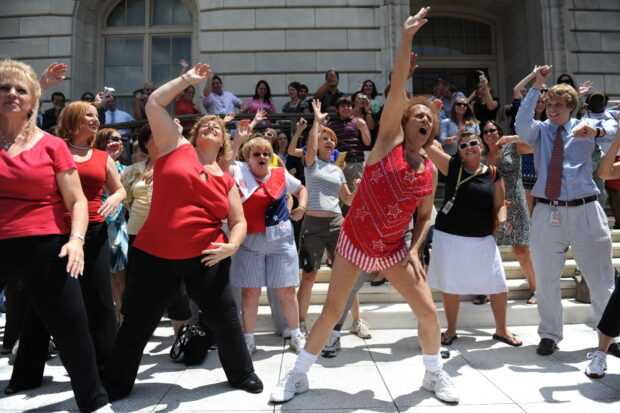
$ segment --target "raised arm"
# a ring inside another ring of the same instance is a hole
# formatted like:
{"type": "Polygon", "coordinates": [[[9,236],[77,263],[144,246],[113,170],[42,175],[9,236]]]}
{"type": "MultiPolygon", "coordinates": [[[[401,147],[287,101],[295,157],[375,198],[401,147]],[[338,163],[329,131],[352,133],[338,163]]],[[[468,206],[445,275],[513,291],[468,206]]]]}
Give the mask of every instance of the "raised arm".
{"type": "Polygon", "coordinates": [[[57,85],[67,78],[63,74],[67,72],[68,68],[65,64],[56,62],[49,65],[44,71],[40,77],[39,82],[42,92],[46,89],[57,85]]]}
{"type": "Polygon", "coordinates": [[[202,95],[205,97],[209,96],[211,93],[212,83],[213,77],[213,73],[211,73],[208,77],[205,83],[205,85],[203,89],[202,95]]]}
{"type": "Polygon", "coordinates": [[[534,115],[536,104],[542,88],[546,82],[551,72],[551,66],[541,66],[536,68],[535,72],[536,78],[535,83],[521,103],[515,121],[515,129],[520,139],[531,147],[535,147],[540,136],[539,129],[541,122],[534,120],[534,115]]]}
{"type": "Polygon", "coordinates": [[[182,137],[182,126],[175,122],[165,107],[175,98],[177,94],[190,85],[195,85],[201,82],[211,74],[209,65],[198,63],[191,69],[184,74],[168,82],[155,90],[150,96],[145,107],[148,120],[153,132],[153,138],[161,156],[165,155],[187,141],[182,137]]]}
{"type": "Polygon", "coordinates": [[[300,118],[296,125],[296,130],[292,138],[287,151],[290,156],[299,157],[304,156],[303,150],[297,147],[298,141],[302,133],[307,127],[307,123],[304,118],[300,118]]]}
{"type": "Polygon", "coordinates": [[[411,53],[411,46],[415,34],[427,21],[426,17],[430,10],[429,7],[421,8],[415,16],[410,16],[403,25],[402,32],[402,37],[396,52],[394,67],[390,83],[390,92],[387,97],[380,121],[379,131],[377,140],[381,140],[393,136],[401,129],[401,119],[406,100],[406,90],[405,88],[411,65],[415,68],[416,55],[411,53]]]}
{"type": "Polygon", "coordinates": [[[523,88],[526,88],[530,81],[535,78],[538,65],[535,65],[534,70],[527,75],[516,84],[513,89],[513,98],[516,99],[520,99],[522,98],[521,91],[523,88]]]}
{"type": "Polygon", "coordinates": [[[321,101],[317,99],[313,99],[311,103],[314,113],[314,119],[312,127],[310,131],[306,145],[306,153],[303,158],[304,166],[309,167],[313,165],[318,152],[318,147],[319,131],[322,125],[326,123],[327,113],[321,113],[321,101]]]}
{"type": "Polygon", "coordinates": [[[235,139],[231,143],[232,155],[230,159],[221,159],[218,163],[220,167],[223,171],[230,171],[230,166],[234,163],[238,156],[239,151],[241,147],[248,139],[251,134],[251,126],[249,120],[245,119],[238,122],[237,125],[237,133],[235,139]]]}
{"type": "Polygon", "coordinates": [[[450,162],[451,156],[445,153],[442,148],[441,144],[437,141],[433,140],[433,142],[423,147],[426,153],[433,163],[443,175],[447,176],[450,162]]]}

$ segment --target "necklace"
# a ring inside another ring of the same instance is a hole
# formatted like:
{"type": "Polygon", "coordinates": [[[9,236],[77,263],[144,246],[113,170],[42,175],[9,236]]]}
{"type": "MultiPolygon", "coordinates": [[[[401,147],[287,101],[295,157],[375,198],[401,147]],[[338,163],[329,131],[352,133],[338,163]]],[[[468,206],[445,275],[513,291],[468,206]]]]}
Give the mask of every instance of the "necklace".
{"type": "Polygon", "coordinates": [[[75,145],[68,141],[68,145],[76,149],[83,150],[91,149],[90,148],[90,146],[84,147],[80,147],[75,145]]]}

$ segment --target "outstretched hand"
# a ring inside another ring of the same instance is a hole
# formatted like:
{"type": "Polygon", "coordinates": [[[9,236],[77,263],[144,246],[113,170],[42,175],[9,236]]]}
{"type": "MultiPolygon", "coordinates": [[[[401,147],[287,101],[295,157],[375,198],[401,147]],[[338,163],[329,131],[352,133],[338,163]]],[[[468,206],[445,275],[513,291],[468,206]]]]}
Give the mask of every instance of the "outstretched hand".
{"type": "Polygon", "coordinates": [[[591,89],[594,85],[594,83],[588,80],[587,80],[583,82],[579,88],[579,92],[578,90],[580,96],[585,96],[591,89]]]}
{"type": "Polygon", "coordinates": [[[252,126],[248,119],[238,122],[237,127],[237,134],[236,139],[239,139],[242,144],[246,142],[250,136],[252,131],[252,126]]]}
{"type": "Polygon", "coordinates": [[[542,65],[544,66],[540,66],[535,69],[536,80],[533,86],[537,89],[541,89],[544,83],[545,84],[546,83],[549,76],[552,70],[552,66],[548,65],[542,65]]]}
{"type": "Polygon", "coordinates": [[[423,25],[427,23],[428,20],[426,18],[430,10],[430,7],[422,7],[415,16],[410,16],[405,22],[403,26],[403,35],[408,35],[412,36],[416,34],[416,33],[423,25]]]}
{"type": "Polygon", "coordinates": [[[313,99],[311,103],[312,103],[312,107],[314,112],[314,121],[319,123],[321,125],[325,125],[327,122],[327,118],[328,114],[326,113],[322,113],[321,110],[321,105],[322,107],[321,101],[317,99],[313,99]]]}
{"type": "Polygon", "coordinates": [[[197,63],[194,67],[182,75],[183,79],[189,83],[189,84],[194,85],[199,83],[210,76],[212,73],[208,64],[197,63]]]}
{"type": "Polygon", "coordinates": [[[58,62],[54,62],[49,65],[44,71],[39,79],[39,83],[42,89],[46,89],[57,85],[61,82],[67,78],[62,74],[68,71],[67,65],[58,62]]]}

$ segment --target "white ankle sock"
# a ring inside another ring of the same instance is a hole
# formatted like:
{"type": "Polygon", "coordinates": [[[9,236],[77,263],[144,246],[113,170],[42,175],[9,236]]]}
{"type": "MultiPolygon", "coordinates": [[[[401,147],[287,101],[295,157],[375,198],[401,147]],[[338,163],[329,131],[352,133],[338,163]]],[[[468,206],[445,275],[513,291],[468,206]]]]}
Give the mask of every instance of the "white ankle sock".
{"type": "Polygon", "coordinates": [[[423,363],[426,369],[432,373],[438,373],[443,368],[443,363],[441,358],[440,353],[432,355],[427,354],[423,354],[423,363]]]}
{"type": "Polygon", "coordinates": [[[250,334],[244,334],[244,337],[247,339],[251,339],[253,342],[254,338],[254,334],[252,333],[248,333],[250,334]]]}
{"type": "Polygon", "coordinates": [[[305,349],[301,349],[301,350],[297,358],[295,363],[294,370],[299,373],[307,373],[317,359],[318,355],[309,354],[305,349]]]}
{"type": "Polygon", "coordinates": [[[300,328],[296,328],[298,329],[291,330],[291,337],[295,337],[302,334],[300,328]]]}
{"type": "Polygon", "coordinates": [[[341,331],[339,330],[332,330],[331,335],[335,337],[340,337],[341,335],[341,331]]]}

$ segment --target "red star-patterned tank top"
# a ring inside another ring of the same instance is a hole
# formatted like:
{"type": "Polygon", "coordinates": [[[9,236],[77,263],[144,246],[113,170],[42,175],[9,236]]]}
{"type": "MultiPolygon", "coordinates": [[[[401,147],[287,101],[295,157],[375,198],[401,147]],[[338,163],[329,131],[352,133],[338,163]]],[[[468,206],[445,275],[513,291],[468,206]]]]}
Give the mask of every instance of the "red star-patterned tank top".
{"type": "Polygon", "coordinates": [[[433,180],[433,163],[425,157],[425,167],[423,172],[416,172],[410,167],[405,158],[404,145],[397,146],[379,162],[366,167],[355,197],[344,221],[338,245],[339,253],[363,269],[382,269],[394,264],[405,257],[407,250],[404,239],[404,234],[409,226],[412,216],[422,199],[431,196],[433,180]],[[375,263],[369,266],[364,259],[369,259],[375,263]]]}

